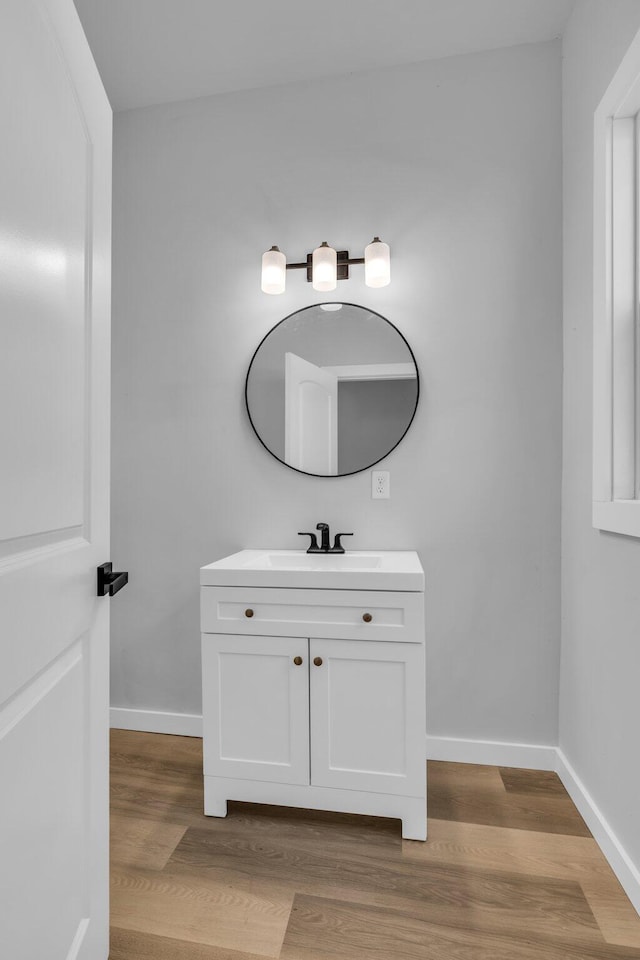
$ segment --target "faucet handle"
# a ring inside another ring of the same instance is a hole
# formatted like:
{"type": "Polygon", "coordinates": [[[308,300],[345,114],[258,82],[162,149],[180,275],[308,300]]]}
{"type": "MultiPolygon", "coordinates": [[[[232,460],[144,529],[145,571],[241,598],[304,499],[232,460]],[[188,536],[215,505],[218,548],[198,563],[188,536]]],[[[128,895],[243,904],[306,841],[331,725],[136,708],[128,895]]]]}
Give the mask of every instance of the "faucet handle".
{"type": "Polygon", "coordinates": [[[306,553],[312,553],[321,552],[318,546],[316,534],[313,532],[298,532],[298,535],[303,536],[308,536],[311,538],[309,547],[306,553]]]}
{"type": "Polygon", "coordinates": [[[344,548],[341,543],[341,537],[348,536],[353,536],[353,533],[342,532],[335,535],[334,545],[330,552],[343,554],[345,552],[344,548]]]}

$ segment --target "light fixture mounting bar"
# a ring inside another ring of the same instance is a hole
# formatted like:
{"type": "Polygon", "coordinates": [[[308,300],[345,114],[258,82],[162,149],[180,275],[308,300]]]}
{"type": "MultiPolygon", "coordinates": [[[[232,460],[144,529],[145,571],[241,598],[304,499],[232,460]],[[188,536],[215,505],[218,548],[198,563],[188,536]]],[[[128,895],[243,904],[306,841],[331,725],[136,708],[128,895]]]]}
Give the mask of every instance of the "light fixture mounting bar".
{"type": "MultiPolygon", "coordinates": [[[[337,251],[337,279],[342,280],[349,279],[349,265],[360,264],[364,264],[365,261],[364,257],[354,258],[349,258],[349,251],[337,251]]],[[[295,269],[307,269],[307,282],[312,282],[312,253],[307,254],[306,261],[294,263],[286,263],[286,270],[295,269]]]]}

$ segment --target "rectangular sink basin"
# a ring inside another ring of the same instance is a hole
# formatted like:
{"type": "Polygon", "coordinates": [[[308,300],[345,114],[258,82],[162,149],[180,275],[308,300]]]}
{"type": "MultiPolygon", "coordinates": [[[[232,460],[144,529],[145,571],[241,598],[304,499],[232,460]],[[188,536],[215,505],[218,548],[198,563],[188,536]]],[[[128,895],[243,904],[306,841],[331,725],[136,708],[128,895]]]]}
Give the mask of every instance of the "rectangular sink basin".
{"type": "Polygon", "coordinates": [[[293,570],[315,570],[319,571],[332,570],[358,570],[363,571],[378,568],[381,564],[381,557],[371,554],[356,554],[330,555],[284,553],[265,553],[262,557],[250,562],[252,569],[262,568],[266,569],[293,570]]]}
{"type": "Polygon", "coordinates": [[[288,587],[332,589],[419,591],[424,590],[424,574],[417,553],[413,551],[348,551],[344,554],[308,554],[304,551],[264,550],[244,550],[201,568],[201,585],[268,587],[288,587]]]}

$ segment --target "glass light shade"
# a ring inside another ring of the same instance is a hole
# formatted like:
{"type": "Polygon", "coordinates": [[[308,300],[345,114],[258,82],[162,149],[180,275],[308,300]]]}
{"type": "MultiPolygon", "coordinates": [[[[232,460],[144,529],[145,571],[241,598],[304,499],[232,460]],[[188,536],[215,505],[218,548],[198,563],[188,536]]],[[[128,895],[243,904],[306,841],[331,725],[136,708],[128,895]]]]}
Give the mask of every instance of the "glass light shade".
{"type": "Polygon", "coordinates": [[[380,241],[376,236],[373,241],[366,247],[364,252],[365,268],[365,285],[376,288],[385,286],[390,283],[390,249],[388,244],[380,241]]]}
{"type": "Polygon", "coordinates": [[[273,246],[270,250],[264,253],[262,257],[262,264],[261,287],[262,291],[268,294],[280,294],[285,291],[286,275],[286,256],[279,250],[277,246],[273,246]]]}
{"type": "Polygon", "coordinates": [[[337,255],[336,250],[328,246],[327,242],[323,242],[320,247],[316,248],[313,252],[312,259],[312,285],[314,290],[324,292],[335,290],[337,285],[337,255]]]}

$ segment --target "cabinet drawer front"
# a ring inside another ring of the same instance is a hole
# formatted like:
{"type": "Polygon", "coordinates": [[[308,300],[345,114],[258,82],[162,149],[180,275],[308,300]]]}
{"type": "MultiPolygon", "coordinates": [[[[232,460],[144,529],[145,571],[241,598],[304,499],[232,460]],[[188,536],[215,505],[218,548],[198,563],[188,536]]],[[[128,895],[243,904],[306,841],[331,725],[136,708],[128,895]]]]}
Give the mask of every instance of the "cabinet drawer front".
{"type": "Polygon", "coordinates": [[[201,591],[201,620],[203,633],[238,633],[247,635],[296,636],[411,642],[422,643],[424,639],[423,616],[423,594],[417,593],[362,591],[341,591],[202,586],[201,591]]]}

